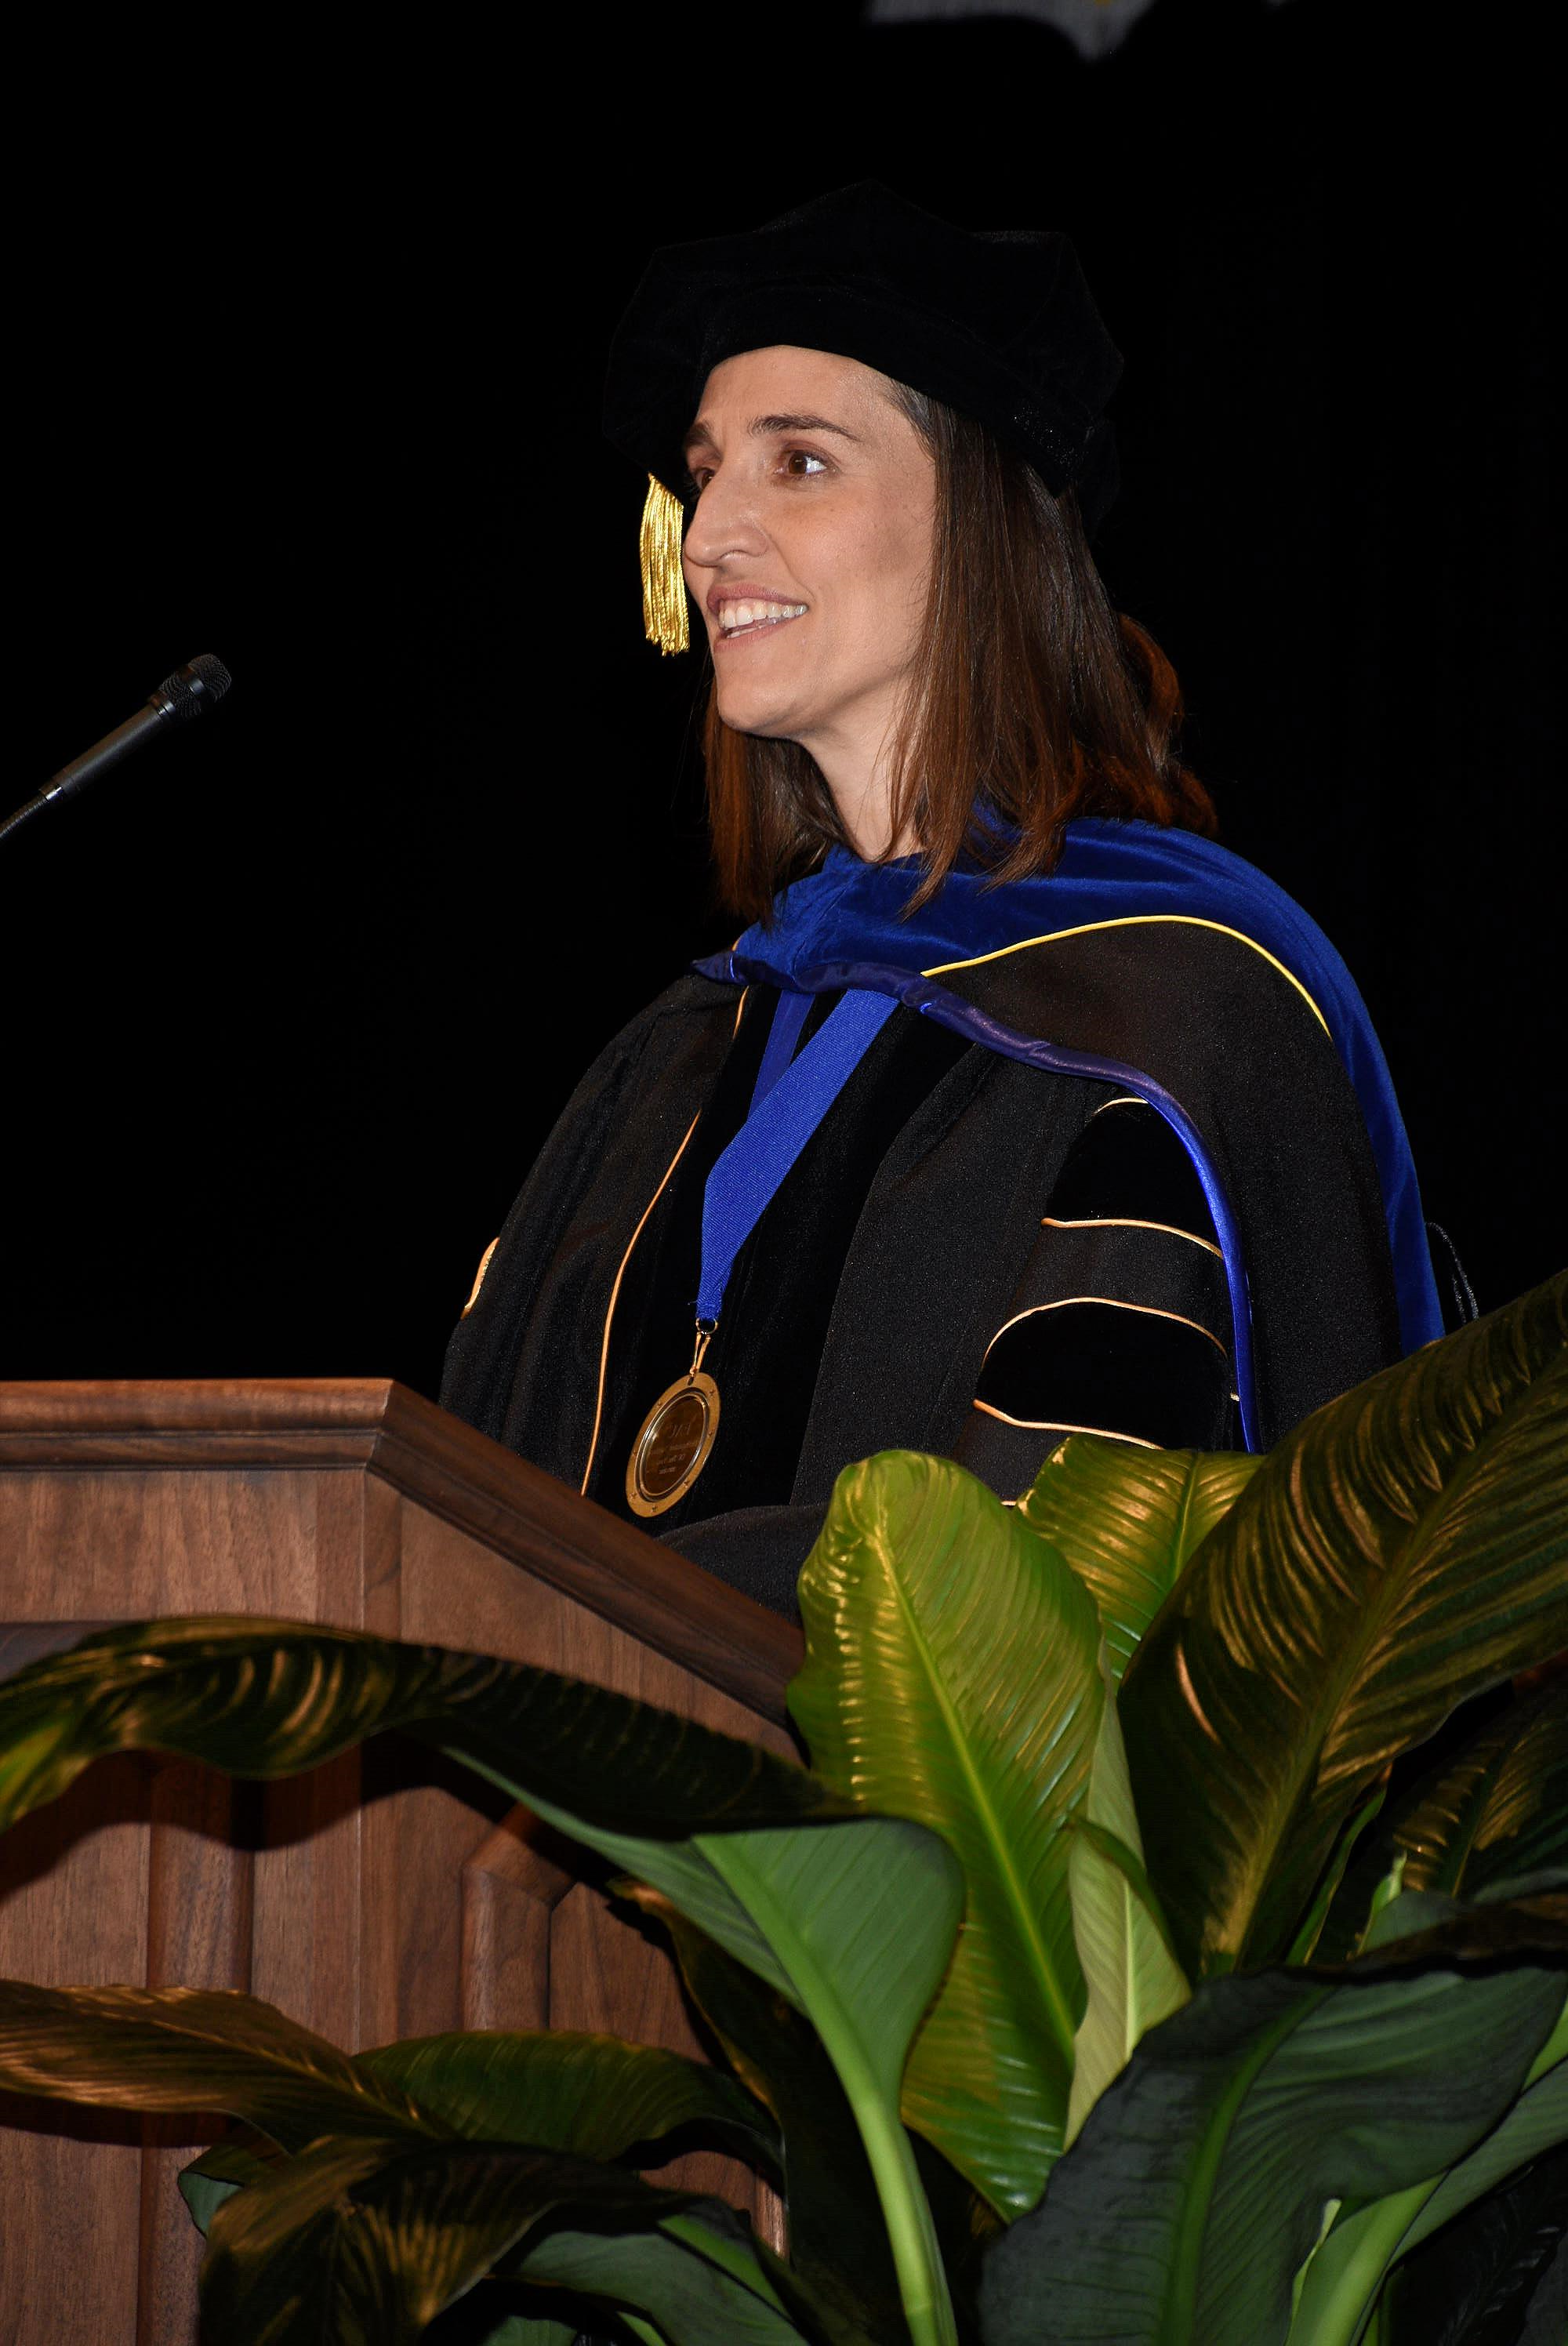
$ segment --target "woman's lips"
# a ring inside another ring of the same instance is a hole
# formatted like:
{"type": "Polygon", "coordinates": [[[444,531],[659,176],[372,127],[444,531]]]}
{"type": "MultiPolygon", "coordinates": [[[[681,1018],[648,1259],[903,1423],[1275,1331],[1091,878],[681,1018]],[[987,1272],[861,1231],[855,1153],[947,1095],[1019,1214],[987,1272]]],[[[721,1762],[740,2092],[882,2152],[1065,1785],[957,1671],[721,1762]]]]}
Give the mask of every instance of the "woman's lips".
{"type": "Polygon", "coordinates": [[[734,625],[721,625],[716,641],[720,644],[731,644],[762,636],[787,626],[806,614],[803,607],[793,610],[780,612],[734,625]]]}
{"type": "Polygon", "coordinates": [[[732,585],[711,589],[705,601],[716,626],[718,641],[729,641],[762,633],[805,615],[808,607],[799,597],[774,590],[732,585]]]}

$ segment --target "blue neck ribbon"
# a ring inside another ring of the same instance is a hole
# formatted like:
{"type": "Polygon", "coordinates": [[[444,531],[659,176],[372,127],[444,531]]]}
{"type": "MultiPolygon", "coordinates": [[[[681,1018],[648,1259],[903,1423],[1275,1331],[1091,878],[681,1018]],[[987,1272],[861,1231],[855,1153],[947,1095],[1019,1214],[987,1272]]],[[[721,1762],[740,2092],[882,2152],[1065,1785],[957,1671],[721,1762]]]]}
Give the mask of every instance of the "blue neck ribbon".
{"type": "Polygon", "coordinates": [[[798,1057],[790,1057],[814,998],[809,993],[782,993],[773,1020],[748,1118],[716,1161],[706,1183],[701,1226],[701,1265],[696,1316],[700,1326],[717,1323],[735,1257],[896,1005],[890,994],[849,990],[798,1057]]]}

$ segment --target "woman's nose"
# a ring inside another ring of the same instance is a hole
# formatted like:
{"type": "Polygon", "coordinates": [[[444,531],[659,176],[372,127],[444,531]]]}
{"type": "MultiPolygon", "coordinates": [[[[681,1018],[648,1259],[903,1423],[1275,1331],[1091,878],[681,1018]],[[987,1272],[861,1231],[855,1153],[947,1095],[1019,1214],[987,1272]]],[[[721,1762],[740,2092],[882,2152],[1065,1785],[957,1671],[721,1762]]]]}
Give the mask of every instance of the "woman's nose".
{"type": "Polygon", "coordinates": [[[752,501],[741,481],[726,484],[721,473],[704,487],[684,540],[683,551],[687,560],[702,568],[715,567],[734,555],[754,556],[766,549],[767,538],[752,501]]]}

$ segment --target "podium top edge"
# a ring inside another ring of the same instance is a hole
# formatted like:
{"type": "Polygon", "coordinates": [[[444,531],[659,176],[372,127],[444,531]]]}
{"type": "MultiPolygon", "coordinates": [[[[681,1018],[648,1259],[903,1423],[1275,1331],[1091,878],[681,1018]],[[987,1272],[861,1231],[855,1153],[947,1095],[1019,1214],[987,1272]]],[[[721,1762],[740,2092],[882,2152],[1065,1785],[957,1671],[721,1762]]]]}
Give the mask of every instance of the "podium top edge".
{"type": "Polygon", "coordinates": [[[0,1477],[41,1473],[352,1470],[373,1476],[768,1718],[787,1724],[786,1688],[804,1656],[800,1630],[417,1393],[390,1379],[299,1379],[40,1382],[0,1383],[0,1477]]]}
{"type": "Polygon", "coordinates": [[[0,1434],[185,1432],[373,1431],[384,1422],[396,1387],[393,1379],[353,1378],[27,1381],[0,1382],[0,1434]]]}

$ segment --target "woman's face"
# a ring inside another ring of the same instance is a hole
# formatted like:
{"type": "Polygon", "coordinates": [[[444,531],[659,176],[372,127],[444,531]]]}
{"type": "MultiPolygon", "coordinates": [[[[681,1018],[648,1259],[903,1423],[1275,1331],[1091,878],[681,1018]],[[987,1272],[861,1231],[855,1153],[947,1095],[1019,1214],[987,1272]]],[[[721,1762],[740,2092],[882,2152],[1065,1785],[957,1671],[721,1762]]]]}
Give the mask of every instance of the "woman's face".
{"type": "Polygon", "coordinates": [[[779,345],[734,356],[712,371],[687,444],[687,464],[699,497],[683,546],[686,580],[704,615],[715,665],[719,716],[738,731],[799,740],[816,756],[832,783],[834,769],[878,756],[916,657],[934,523],[934,465],[913,426],[894,402],[885,377],[853,360],[805,348],[779,345]]]}

